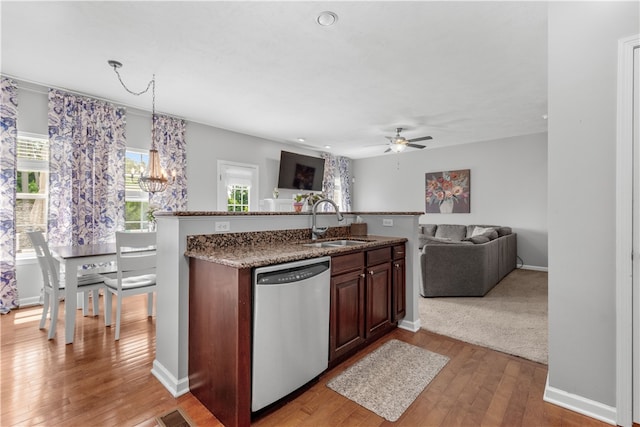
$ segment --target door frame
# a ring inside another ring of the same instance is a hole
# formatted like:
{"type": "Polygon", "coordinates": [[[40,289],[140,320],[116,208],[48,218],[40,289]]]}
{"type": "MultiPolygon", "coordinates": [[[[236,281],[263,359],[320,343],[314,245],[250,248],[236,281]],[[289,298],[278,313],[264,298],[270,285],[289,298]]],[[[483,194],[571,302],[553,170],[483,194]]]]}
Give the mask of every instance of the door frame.
{"type": "MultiPolygon", "coordinates": [[[[634,242],[637,246],[639,239],[633,240],[634,226],[633,197],[640,195],[640,188],[634,185],[634,156],[640,156],[639,150],[634,150],[633,120],[634,86],[634,50],[640,47],[640,34],[619,40],[618,45],[617,133],[616,186],[618,196],[616,202],[616,412],[617,424],[621,426],[631,426],[633,418],[633,397],[634,383],[633,374],[640,366],[634,366],[633,357],[633,341],[638,339],[638,331],[633,331],[633,272],[634,242]]],[[[640,261],[640,253],[636,248],[635,255],[636,261],[640,261]]],[[[636,281],[640,280],[637,276],[636,281]]]]}

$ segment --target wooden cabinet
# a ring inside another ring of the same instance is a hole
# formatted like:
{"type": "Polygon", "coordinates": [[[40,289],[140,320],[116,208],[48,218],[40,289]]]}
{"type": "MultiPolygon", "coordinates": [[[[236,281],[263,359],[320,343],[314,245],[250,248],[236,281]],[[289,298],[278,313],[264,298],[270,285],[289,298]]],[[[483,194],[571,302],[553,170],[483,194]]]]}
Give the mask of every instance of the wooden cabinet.
{"type": "Polygon", "coordinates": [[[359,349],[381,336],[395,326],[393,318],[395,313],[394,296],[396,292],[394,278],[396,273],[393,268],[393,247],[387,246],[366,251],[332,257],[330,337],[330,366],[333,366],[359,349]]]}
{"type": "Polygon", "coordinates": [[[336,358],[359,346],[365,340],[364,327],[364,302],[365,288],[362,270],[341,274],[331,279],[331,297],[332,301],[330,323],[330,358],[336,358]]]}
{"type": "Polygon", "coordinates": [[[331,299],[330,318],[330,328],[329,359],[333,360],[348,353],[352,350],[359,347],[365,340],[364,325],[365,295],[365,282],[363,270],[364,266],[364,252],[349,254],[332,257],[331,299]]]}
{"type": "Polygon", "coordinates": [[[379,334],[385,333],[391,322],[391,291],[392,287],[391,266],[391,247],[384,248],[367,251],[366,286],[366,339],[379,334]]]}
{"type": "Polygon", "coordinates": [[[405,252],[405,244],[401,245],[397,245],[393,247],[392,276],[392,281],[393,285],[392,292],[392,322],[396,322],[406,316],[406,275],[405,252]]]}

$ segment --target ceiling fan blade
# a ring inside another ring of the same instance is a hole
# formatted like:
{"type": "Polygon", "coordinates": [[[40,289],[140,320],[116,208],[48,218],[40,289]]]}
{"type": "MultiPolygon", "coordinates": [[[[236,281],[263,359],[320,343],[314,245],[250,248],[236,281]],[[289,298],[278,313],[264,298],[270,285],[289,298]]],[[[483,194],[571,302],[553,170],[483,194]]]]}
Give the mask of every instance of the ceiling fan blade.
{"type": "Polygon", "coordinates": [[[425,136],[425,137],[410,139],[409,138],[408,142],[415,142],[429,140],[434,139],[430,136],[425,136]]]}
{"type": "Polygon", "coordinates": [[[426,147],[424,145],[414,144],[408,143],[407,146],[409,147],[422,149],[426,147]]]}
{"type": "Polygon", "coordinates": [[[391,148],[388,148],[388,149],[383,152],[386,153],[392,151],[391,148]]]}

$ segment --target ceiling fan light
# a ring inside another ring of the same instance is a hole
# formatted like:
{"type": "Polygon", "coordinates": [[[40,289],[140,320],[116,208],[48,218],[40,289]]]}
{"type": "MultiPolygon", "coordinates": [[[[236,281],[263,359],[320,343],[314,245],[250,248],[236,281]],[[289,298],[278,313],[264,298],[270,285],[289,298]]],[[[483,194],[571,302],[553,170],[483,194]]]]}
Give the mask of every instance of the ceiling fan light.
{"type": "Polygon", "coordinates": [[[406,145],[399,143],[395,144],[392,144],[391,147],[390,147],[393,152],[398,153],[399,153],[405,150],[406,146],[406,145]]]}

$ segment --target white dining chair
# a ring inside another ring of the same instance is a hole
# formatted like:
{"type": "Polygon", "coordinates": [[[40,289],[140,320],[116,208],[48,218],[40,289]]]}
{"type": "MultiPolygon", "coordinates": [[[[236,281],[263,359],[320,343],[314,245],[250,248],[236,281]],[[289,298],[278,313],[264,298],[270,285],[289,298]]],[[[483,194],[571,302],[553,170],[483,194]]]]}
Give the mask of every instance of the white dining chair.
{"type": "Polygon", "coordinates": [[[116,325],[115,340],[119,340],[122,311],[122,298],[129,296],[148,293],[148,317],[153,316],[153,293],[156,288],[156,232],[116,232],[117,269],[116,273],[103,275],[105,283],[105,297],[104,301],[105,317],[105,326],[111,326],[112,304],[112,295],[116,295],[116,325]]]}
{"type": "MultiPolygon", "coordinates": [[[[40,266],[43,278],[43,310],[39,328],[44,329],[48,312],[50,311],[50,323],[48,335],[48,339],[53,339],[56,333],[56,329],[60,296],[62,295],[65,289],[61,277],[59,270],[59,265],[52,256],[47,243],[41,231],[30,231],[26,233],[30,239],[40,266]]],[[[93,311],[93,315],[97,317],[99,310],[98,300],[99,298],[99,290],[104,287],[104,278],[98,274],[79,274],[78,277],[78,293],[83,293],[84,298],[83,315],[87,316],[89,303],[88,302],[89,294],[92,293],[93,311]]],[[[65,272],[65,274],[78,274],[77,272],[65,272]]]]}

